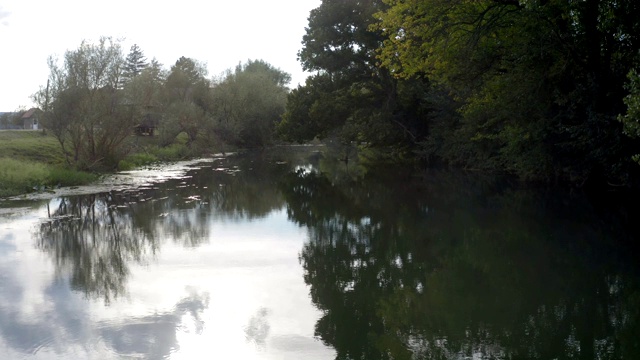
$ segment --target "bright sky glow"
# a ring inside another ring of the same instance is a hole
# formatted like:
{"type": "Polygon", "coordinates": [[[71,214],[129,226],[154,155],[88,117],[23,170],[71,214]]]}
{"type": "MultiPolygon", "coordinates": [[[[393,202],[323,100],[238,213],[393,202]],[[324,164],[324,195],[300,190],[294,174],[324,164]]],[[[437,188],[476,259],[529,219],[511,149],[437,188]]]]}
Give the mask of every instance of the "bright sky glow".
{"type": "Polygon", "coordinates": [[[48,73],[46,62],[49,55],[61,57],[66,50],[76,49],[84,39],[93,41],[104,35],[122,39],[123,53],[127,54],[131,45],[138,44],[149,61],[155,57],[168,69],[181,55],[207,63],[210,75],[216,75],[249,59],[262,59],[292,75],[292,86],[303,83],[306,76],[296,58],[310,11],[320,5],[320,0],[258,0],[212,1],[184,0],[168,2],[141,0],[114,0],[107,2],[68,0],[3,0],[0,6],[0,111],[13,111],[20,107],[32,107],[30,95],[46,84],[48,73]]]}
{"type": "MultiPolygon", "coordinates": [[[[81,291],[73,291],[68,284],[70,274],[55,272],[55,257],[38,249],[32,236],[40,221],[47,216],[46,208],[42,206],[12,218],[0,217],[0,282],[0,320],[0,359],[107,359],[133,358],[200,359],[296,360],[335,359],[335,351],[314,336],[315,323],[322,313],[312,305],[298,255],[306,236],[305,230],[288,221],[286,211],[275,211],[263,219],[239,222],[219,220],[210,225],[210,238],[195,248],[190,248],[166,238],[159,251],[142,264],[128,263],[130,271],[126,285],[126,296],[116,299],[106,307],[101,298],[85,298],[81,291]]],[[[50,208],[56,208],[56,200],[52,200],[50,208]]]]}

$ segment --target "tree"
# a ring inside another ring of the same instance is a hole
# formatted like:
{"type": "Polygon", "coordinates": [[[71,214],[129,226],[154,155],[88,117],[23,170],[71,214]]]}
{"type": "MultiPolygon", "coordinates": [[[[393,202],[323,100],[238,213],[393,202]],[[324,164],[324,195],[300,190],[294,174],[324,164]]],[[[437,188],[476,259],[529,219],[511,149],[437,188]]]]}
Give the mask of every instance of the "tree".
{"type": "MultiPolygon", "coordinates": [[[[624,115],[620,115],[618,118],[623,124],[625,135],[635,139],[640,138],[640,76],[635,69],[628,74],[629,82],[627,87],[630,93],[624,98],[624,102],[627,107],[627,111],[624,115]]],[[[640,154],[635,154],[633,157],[634,161],[640,163],[640,154]]]]}
{"type": "Polygon", "coordinates": [[[384,0],[390,6],[376,15],[380,22],[372,27],[384,32],[386,37],[379,51],[379,61],[398,77],[426,77],[443,88],[459,103],[458,116],[451,119],[449,128],[434,138],[445,139],[447,152],[442,154],[448,161],[478,168],[507,170],[523,177],[549,180],[559,178],[581,183],[587,182],[624,181],[627,173],[628,142],[620,136],[622,127],[615,119],[621,111],[625,76],[637,61],[639,20],[631,15],[640,10],[638,2],[629,0],[622,1],[592,0],[576,2],[548,1],[457,0],[453,1],[384,0]]]}
{"type": "Polygon", "coordinates": [[[206,79],[207,73],[205,65],[193,59],[182,56],[172,67],[165,81],[165,105],[168,110],[164,119],[161,129],[162,144],[170,144],[180,132],[185,132],[188,136],[188,143],[192,144],[197,138],[200,132],[204,128],[208,110],[210,93],[209,88],[211,83],[206,79]]]}
{"type": "Polygon", "coordinates": [[[131,46],[129,54],[126,56],[124,64],[123,73],[123,82],[125,83],[132,80],[137,76],[141,74],[144,69],[148,66],[146,59],[142,51],[138,45],[135,44],[131,46]]]}
{"type": "Polygon", "coordinates": [[[287,140],[303,142],[315,138],[329,138],[349,146],[353,143],[366,143],[370,146],[393,146],[401,148],[415,142],[426,131],[424,118],[415,116],[421,109],[410,104],[415,100],[399,101],[400,98],[407,97],[410,93],[401,94],[397,91],[409,88],[401,86],[398,80],[393,78],[387,69],[378,67],[375,52],[383,40],[382,31],[370,29],[374,21],[373,15],[385,6],[381,0],[355,1],[324,0],[319,7],[311,11],[308,26],[302,42],[303,46],[298,55],[304,69],[317,72],[289,95],[286,110],[278,130],[280,135],[287,140]]]}
{"type": "Polygon", "coordinates": [[[39,91],[34,97],[47,111],[44,115],[44,125],[58,140],[69,164],[81,169],[92,169],[104,167],[113,168],[117,166],[118,161],[126,155],[127,149],[120,145],[130,135],[136,119],[132,107],[124,102],[122,91],[118,90],[124,61],[119,43],[107,37],[101,37],[97,43],[82,42],[78,49],[66,51],[62,65],[50,56],[48,63],[50,71],[48,87],[39,91]]]}
{"type": "Polygon", "coordinates": [[[286,86],[291,78],[289,74],[273,66],[262,60],[250,60],[246,63],[238,65],[232,73],[230,69],[212,89],[212,111],[214,119],[211,131],[226,142],[245,147],[263,147],[272,141],[274,129],[284,111],[288,90],[286,86]]]}
{"type": "Polygon", "coordinates": [[[149,111],[153,109],[158,109],[162,106],[164,93],[164,84],[166,77],[165,71],[157,60],[153,59],[150,64],[140,72],[140,74],[126,83],[123,89],[128,103],[140,107],[142,111],[149,111]]]}

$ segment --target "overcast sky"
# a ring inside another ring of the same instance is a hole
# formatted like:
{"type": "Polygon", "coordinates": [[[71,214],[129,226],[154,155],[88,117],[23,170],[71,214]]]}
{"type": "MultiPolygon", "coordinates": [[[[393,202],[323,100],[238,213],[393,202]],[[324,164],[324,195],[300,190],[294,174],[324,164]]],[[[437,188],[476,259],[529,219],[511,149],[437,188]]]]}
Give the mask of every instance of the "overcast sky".
{"type": "Polygon", "coordinates": [[[140,0],[83,1],[71,0],[1,0],[0,5],[0,111],[13,111],[20,107],[32,107],[30,95],[46,84],[48,74],[47,57],[51,55],[63,56],[65,50],[76,49],[83,39],[94,41],[103,35],[123,39],[122,45],[125,56],[133,44],[138,44],[148,59],[156,58],[168,69],[181,55],[207,63],[210,75],[217,75],[225,70],[249,59],[262,59],[292,75],[292,86],[303,83],[305,76],[295,54],[299,50],[310,10],[319,6],[322,0],[245,0],[219,1],[184,0],[167,2],[140,0]]]}

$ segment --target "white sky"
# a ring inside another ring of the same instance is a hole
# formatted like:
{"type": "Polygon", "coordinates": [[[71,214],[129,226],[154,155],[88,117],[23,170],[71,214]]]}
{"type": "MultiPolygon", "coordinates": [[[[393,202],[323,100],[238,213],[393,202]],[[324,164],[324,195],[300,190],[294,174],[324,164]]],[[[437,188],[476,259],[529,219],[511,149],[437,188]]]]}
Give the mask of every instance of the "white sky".
{"type": "Polygon", "coordinates": [[[125,56],[134,42],[140,46],[148,60],[156,58],[168,69],[181,55],[207,63],[210,77],[249,59],[262,59],[292,75],[292,86],[303,83],[306,76],[296,59],[310,10],[319,6],[322,0],[208,0],[184,0],[167,2],[142,0],[112,0],[107,2],[88,0],[3,0],[0,4],[0,111],[13,111],[20,107],[31,108],[30,95],[46,84],[48,73],[46,61],[49,55],[62,56],[67,49],[77,49],[82,40],[96,40],[101,36],[123,38],[122,46],[125,56]]]}

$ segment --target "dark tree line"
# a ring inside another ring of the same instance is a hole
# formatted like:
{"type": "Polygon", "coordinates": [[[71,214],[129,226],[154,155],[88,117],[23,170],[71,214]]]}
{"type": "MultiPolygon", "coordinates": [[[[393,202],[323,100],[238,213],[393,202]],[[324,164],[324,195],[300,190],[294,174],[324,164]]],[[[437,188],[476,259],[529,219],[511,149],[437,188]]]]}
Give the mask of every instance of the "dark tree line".
{"type": "Polygon", "coordinates": [[[640,4],[632,0],[543,1],[461,0],[450,1],[428,0],[387,0],[347,1],[325,0],[310,15],[299,58],[306,70],[315,72],[306,83],[291,92],[279,131],[290,140],[304,141],[316,137],[337,137],[346,142],[407,149],[431,164],[448,164],[466,168],[506,171],[526,179],[546,181],[566,181],[579,184],[631,184],[638,169],[631,157],[638,152],[638,90],[636,70],[640,51],[640,4]]]}

